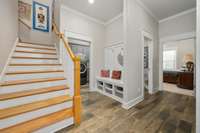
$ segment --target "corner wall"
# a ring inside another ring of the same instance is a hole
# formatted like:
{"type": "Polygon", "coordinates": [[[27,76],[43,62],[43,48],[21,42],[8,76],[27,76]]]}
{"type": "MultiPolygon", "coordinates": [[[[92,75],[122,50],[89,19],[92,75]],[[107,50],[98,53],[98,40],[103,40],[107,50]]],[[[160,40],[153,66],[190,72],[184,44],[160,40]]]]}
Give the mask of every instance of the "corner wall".
{"type": "Polygon", "coordinates": [[[154,46],[153,53],[154,53],[153,58],[153,85],[154,91],[158,89],[159,87],[159,66],[158,59],[159,61],[158,54],[159,49],[158,40],[158,22],[138,3],[137,0],[125,0],[124,6],[124,20],[125,28],[124,32],[125,36],[125,71],[124,75],[126,80],[125,81],[125,107],[129,106],[130,107],[142,100],[142,92],[143,90],[142,85],[144,80],[142,78],[142,70],[143,72],[142,63],[143,59],[142,50],[142,31],[150,32],[153,36],[154,42],[153,48],[154,46]]]}
{"type": "Polygon", "coordinates": [[[12,48],[18,36],[18,1],[16,0],[1,0],[0,9],[0,19],[1,17],[0,24],[0,73],[2,72],[4,65],[5,65],[12,48]]]}

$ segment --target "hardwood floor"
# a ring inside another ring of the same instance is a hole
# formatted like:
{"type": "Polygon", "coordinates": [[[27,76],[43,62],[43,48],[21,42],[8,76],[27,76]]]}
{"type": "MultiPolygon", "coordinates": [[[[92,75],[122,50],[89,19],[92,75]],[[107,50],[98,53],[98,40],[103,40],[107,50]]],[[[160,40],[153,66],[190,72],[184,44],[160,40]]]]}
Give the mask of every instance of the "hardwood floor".
{"type": "Polygon", "coordinates": [[[83,112],[82,121],[81,125],[77,126],[72,126],[68,128],[59,131],[56,133],[194,133],[195,127],[195,98],[193,97],[181,95],[173,93],[165,92],[160,92],[154,95],[150,95],[146,94],[145,96],[145,100],[139,104],[135,107],[128,110],[123,109],[119,103],[107,97],[95,92],[90,92],[86,89],[82,89],[83,103],[83,112]]]}

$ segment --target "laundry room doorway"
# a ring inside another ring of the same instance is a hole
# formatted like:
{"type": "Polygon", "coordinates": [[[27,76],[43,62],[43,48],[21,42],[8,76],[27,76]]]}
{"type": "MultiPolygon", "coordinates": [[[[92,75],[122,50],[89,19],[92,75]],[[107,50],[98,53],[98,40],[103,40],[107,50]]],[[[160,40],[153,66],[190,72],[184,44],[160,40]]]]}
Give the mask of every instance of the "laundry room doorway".
{"type": "Polygon", "coordinates": [[[70,41],[70,44],[69,42],[71,48],[75,55],[80,57],[80,69],[81,67],[80,72],[81,84],[81,88],[89,88],[90,78],[90,43],[88,42],[82,41],[78,41],[72,40],[74,41],[70,41]]]}

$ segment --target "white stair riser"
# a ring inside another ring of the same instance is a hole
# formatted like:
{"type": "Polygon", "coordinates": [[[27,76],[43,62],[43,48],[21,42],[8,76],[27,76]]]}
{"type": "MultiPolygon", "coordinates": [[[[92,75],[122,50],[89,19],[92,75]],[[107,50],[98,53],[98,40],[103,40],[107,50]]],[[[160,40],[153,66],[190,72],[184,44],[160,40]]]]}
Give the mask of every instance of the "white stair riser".
{"type": "Polygon", "coordinates": [[[56,123],[52,125],[50,125],[44,128],[38,130],[32,133],[55,133],[57,131],[70,126],[73,125],[74,121],[73,117],[66,119],[62,121],[56,123]]]}
{"type": "Polygon", "coordinates": [[[48,48],[55,48],[55,46],[54,45],[50,46],[46,45],[47,46],[43,45],[39,45],[35,44],[37,45],[24,43],[20,43],[17,45],[22,46],[28,46],[35,47],[48,48]]]}
{"type": "Polygon", "coordinates": [[[23,74],[9,75],[5,75],[3,79],[3,81],[13,81],[17,79],[18,80],[34,79],[43,78],[48,78],[59,77],[63,77],[63,72],[54,72],[52,73],[41,73],[27,74],[23,74]]]}
{"type": "Polygon", "coordinates": [[[11,72],[16,71],[35,71],[50,70],[63,70],[63,67],[61,66],[9,66],[7,70],[8,72],[13,71],[11,72]]]}
{"type": "Polygon", "coordinates": [[[57,64],[60,62],[57,60],[49,60],[35,59],[13,59],[12,58],[11,63],[20,63],[18,64],[27,63],[42,63],[43,64],[44,63],[57,64]]]}
{"type": "Polygon", "coordinates": [[[33,57],[46,58],[57,58],[57,55],[43,54],[38,54],[26,53],[16,52],[15,51],[14,56],[27,57],[33,57]]]}
{"type": "Polygon", "coordinates": [[[30,103],[42,100],[46,100],[52,98],[60,96],[64,96],[65,95],[67,96],[69,94],[69,90],[60,90],[62,91],[57,91],[41,94],[35,95],[24,97],[13,99],[4,101],[0,101],[0,108],[3,109],[7,108],[21,105],[30,103]]]}
{"type": "Polygon", "coordinates": [[[60,80],[62,81],[58,80],[60,81],[43,82],[37,83],[27,84],[17,85],[9,86],[5,86],[1,87],[0,92],[0,94],[4,94],[9,93],[18,92],[28,90],[42,88],[50,87],[55,86],[63,85],[67,85],[67,81],[65,80],[60,80]]]}
{"type": "Polygon", "coordinates": [[[0,120],[0,129],[2,128],[6,128],[17,124],[31,120],[39,117],[43,116],[60,111],[64,109],[72,107],[72,102],[70,101],[68,102],[66,102],[61,104],[50,106],[45,108],[30,112],[25,113],[12,117],[6,119],[0,120]]]}
{"type": "Polygon", "coordinates": [[[37,52],[45,52],[56,53],[56,50],[52,50],[42,49],[38,49],[28,48],[20,47],[16,47],[15,51],[16,50],[24,51],[37,52]]]}

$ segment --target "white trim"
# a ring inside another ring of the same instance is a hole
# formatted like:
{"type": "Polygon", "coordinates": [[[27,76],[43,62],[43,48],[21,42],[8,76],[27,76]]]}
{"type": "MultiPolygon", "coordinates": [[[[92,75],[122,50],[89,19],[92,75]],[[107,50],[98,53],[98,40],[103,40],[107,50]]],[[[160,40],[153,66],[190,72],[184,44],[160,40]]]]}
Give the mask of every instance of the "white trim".
{"type": "Polygon", "coordinates": [[[193,12],[196,12],[196,8],[193,8],[182,12],[169,17],[163,19],[158,22],[160,23],[164,23],[162,22],[168,21],[172,19],[174,19],[178,17],[180,17],[193,12]]]}
{"type": "Polygon", "coordinates": [[[144,97],[142,96],[141,96],[137,97],[137,98],[132,100],[128,102],[123,102],[122,106],[123,108],[128,110],[129,109],[133,107],[144,100],[144,97]]]}
{"type": "Polygon", "coordinates": [[[115,42],[107,44],[108,45],[104,47],[106,48],[114,46],[121,45],[125,42],[121,41],[117,41],[119,42],[115,42]]]}
{"type": "Polygon", "coordinates": [[[160,39],[161,44],[162,43],[172,41],[185,40],[183,39],[195,38],[196,36],[196,32],[186,32],[188,33],[179,34],[177,35],[164,37],[160,39]]]}
{"type": "Polygon", "coordinates": [[[123,13],[121,13],[119,14],[113,18],[109,20],[106,22],[105,21],[105,26],[107,26],[118,20],[123,17],[123,13]]]}
{"type": "Polygon", "coordinates": [[[157,15],[153,15],[155,14],[144,4],[141,0],[136,0],[137,3],[150,15],[157,21],[160,20],[155,16],[157,15]]]}
{"type": "Polygon", "coordinates": [[[65,5],[66,6],[62,5],[61,4],[61,9],[63,9],[69,11],[74,14],[85,18],[90,20],[96,23],[103,25],[105,25],[105,22],[92,17],[80,12],[69,7],[65,5]]]}
{"type": "Polygon", "coordinates": [[[149,81],[148,90],[151,95],[153,92],[153,54],[154,56],[153,51],[153,45],[154,43],[153,34],[147,32],[143,30],[141,32],[142,36],[141,41],[142,39],[142,69],[143,67],[142,72],[142,90],[143,88],[142,93],[143,98],[144,96],[144,39],[145,37],[149,39],[151,42],[148,47],[149,47],[149,72],[148,77],[149,75],[148,79],[149,81]]]}
{"type": "Polygon", "coordinates": [[[92,39],[88,36],[81,33],[78,33],[64,29],[64,33],[66,37],[67,36],[69,38],[78,39],[76,40],[81,40],[89,42],[92,42],[92,39]]]}
{"type": "Polygon", "coordinates": [[[11,58],[15,50],[16,46],[19,42],[19,38],[17,37],[11,50],[5,65],[4,66],[3,70],[0,75],[0,81],[1,83],[2,79],[4,76],[8,66],[11,60],[11,58]]]}
{"type": "Polygon", "coordinates": [[[196,37],[196,33],[194,32],[186,32],[188,33],[179,34],[172,36],[165,37],[160,39],[159,52],[159,90],[162,91],[163,89],[163,44],[167,42],[182,40],[194,38],[196,37]]]}

